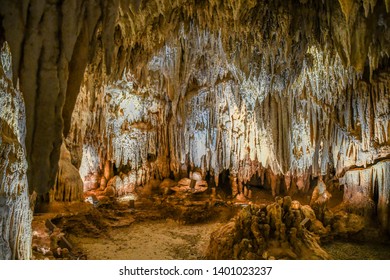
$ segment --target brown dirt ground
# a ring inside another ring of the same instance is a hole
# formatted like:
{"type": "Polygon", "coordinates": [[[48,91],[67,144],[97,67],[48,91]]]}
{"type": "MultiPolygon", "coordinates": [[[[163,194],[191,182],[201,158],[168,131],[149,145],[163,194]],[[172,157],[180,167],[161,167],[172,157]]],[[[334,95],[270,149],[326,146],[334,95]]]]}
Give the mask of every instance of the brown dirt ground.
{"type": "Polygon", "coordinates": [[[106,236],[97,238],[69,236],[69,240],[84,252],[88,259],[103,260],[107,259],[120,260],[175,260],[184,259],[188,260],[203,259],[210,239],[210,234],[219,227],[222,223],[215,222],[204,224],[186,225],[182,225],[172,220],[169,219],[165,220],[136,222],[128,227],[115,228],[109,231],[106,236]]]}
{"type": "MultiPolygon", "coordinates": [[[[45,219],[52,219],[59,216],[67,217],[56,225],[62,229],[65,225],[68,230],[66,236],[73,246],[88,259],[99,260],[111,259],[116,260],[177,260],[184,259],[188,260],[203,259],[209,243],[211,233],[227,222],[240,207],[221,207],[218,211],[218,215],[208,222],[187,225],[162,216],[160,212],[150,204],[144,204],[136,207],[136,211],[125,210],[95,209],[89,204],[85,203],[54,203],[47,209],[41,209],[42,214],[35,214],[33,224],[36,236],[33,243],[39,246],[49,246],[50,241],[45,224],[45,219]]],[[[260,190],[253,193],[255,203],[270,203],[275,200],[267,191],[260,190]]],[[[331,206],[337,205],[341,200],[340,194],[336,191],[331,202],[331,206]]],[[[292,198],[304,204],[308,198],[296,196],[292,198]]],[[[36,258],[40,259],[46,257],[36,254],[36,258]]]]}

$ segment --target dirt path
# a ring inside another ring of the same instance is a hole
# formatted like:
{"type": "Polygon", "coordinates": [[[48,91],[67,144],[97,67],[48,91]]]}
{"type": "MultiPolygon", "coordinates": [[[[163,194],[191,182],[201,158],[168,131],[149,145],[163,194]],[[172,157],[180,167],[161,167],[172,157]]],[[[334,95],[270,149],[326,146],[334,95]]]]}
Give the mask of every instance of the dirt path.
{"type": "Polygon", "coordinates": [[[103,259],[126,260],[136,259],[141,260],[148,260],[159,259],[163,260],[178,259],[203,259],[209,242],[211,233],[222,224],[216,222],[204,224],[188,225],[182,225],[170,220],[160,220],[158,221],[149,221],[137,222],[128,227],[117,228],[109,231],[107,237],[92,238],[86,237],[81,238],[73,236],[69,237],[71,242],[81,249],[87,256],[88,259],[105,260],[103,259]]]}
{"type": "Polygon", "coordinates": [[[362,243],[343,241],[335,241],[331,243],[323,246],[323,247],[334,259],[345,260],[390,260],[390,244],[382,244],[362,243]]]}

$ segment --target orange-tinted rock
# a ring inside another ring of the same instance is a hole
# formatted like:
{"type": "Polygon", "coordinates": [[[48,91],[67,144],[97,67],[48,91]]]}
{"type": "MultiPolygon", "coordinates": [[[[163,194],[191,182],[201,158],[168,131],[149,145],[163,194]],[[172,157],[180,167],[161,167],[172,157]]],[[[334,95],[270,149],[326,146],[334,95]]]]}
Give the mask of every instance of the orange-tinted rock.
{"type": "Polygon", "coordinates": [[[59,163],[59,167],[56,181],[54,186],[50,193],[50,201],[65,201],[69,202],[74,201],[81,201],[83,197],[83,182],[77,169],[72,165],[71,160],[71,156],[64,143],[61,147],[61,154],[59,163]]]}

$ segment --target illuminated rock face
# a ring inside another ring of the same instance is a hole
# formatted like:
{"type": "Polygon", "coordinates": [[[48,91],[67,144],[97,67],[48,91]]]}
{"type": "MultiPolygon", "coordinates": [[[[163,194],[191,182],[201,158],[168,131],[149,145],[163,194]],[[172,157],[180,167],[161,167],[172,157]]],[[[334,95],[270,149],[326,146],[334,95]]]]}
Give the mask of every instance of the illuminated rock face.
{"type": "MultiPolygon", "coordinates": [[[[96,63],[89,64],[75,108],[69,140],[80,156],[82,150],[86,151],[76,162],[80,162],[82,178],[97,176],[96,182],[100,181],[104,163],[109,160],[117,167],[122,182],[131,182],[131,188],[119,187],[125,194],[153,178],[164,179],[172,173],[178,178],[187,177],[191,170],[200,170],[203,175],[210,174],[218,186],[220,172],[229,169],[234,195],[243,192],[243,187],[255,174],[272,187],[272,194],[308,191],[311,177],[321,174],[342,177],[347,170],[356,166],[364,167],[390,155],[389,141],[390,85],[386,63],[383,57],[389,33],[385,23],[389,21],[388,14],[378,10],[384,3],[365,5],[360,11],[355,1],[313,8],[302,4],[300,11],[279,9],[278,20],[266,13],[264,22],[248,16],[248,22],[237,20],[225,11],[217,16],[201,10],[198,14],[204,18],[224,16],[225,20],[205,22],[199,18],[188,22],[179,17],[174,28],[163,20],[151,34],[132,23],[145,20],[142,15],[147,14],[152,22],[152,6],[139,6],[139,13],[134,14],[130,23],[124,18],[118,26],[118,48],[134,50],[134,41],[126,39],[126,23],[133,27],[133,38],[144,50],[129,54],[130,63],[122,61],[118,50],[114,73],[122,73],[113,80],[105,83],[96,80],[96,63]],[[320,17],[319,33],[313,32],[307,24],[322,9],[327,9],[327,18],[320,17]],[[383,36],[373,33],[378,46],[365,37],[372,21],[377,21],[377,27],[383,31],[383,36]],[[172,34],[157,42],[149,37],[159,38],[163,27],[172,34]],[[265,29],[247,31],[252,20],[265,29]],[[358,27],[359,31],[350,36],[344,31],[358,27]],[[329,27],[335,35],[331,40],[323,38],[329,32],[329,27]],[[274,30],[274,37],[270,40],[268,30],[274,30]],[[305,24],[295,26],[304,16],[305,24]],[[317,36],[326,43],[320,47],[317,36]],[[339,23],[328,26],[329,21],[339,23]],[[277,27],[269,24],[278,21],[277,27]],[[289,34],[298,34],[292,39],[289,34]]],[[[238,14],[244,13],[244,8],[236,6],[238,14]]],[[[161,8],[163,12],[172,8],[168,5],[161,8]]],[[[98,62],[102,60],[102,52],[98,52],[98,62]]],[[[250,4],[246,12],[251,15],[250,4]]]]}
{"type": "MultiPolygon", "coordinates": [[[[200,169],[204,175],[210,171],[218,185],[218,175],[224,170],[229,170],[231,175],[237,178],[238,184],[247,183],[256,173],[262,178],[268,169],[272,174],[286,176],[284,189],[288,191],[293,186],[300,190],[308,190],[310,176],[329,173],[339,176],[352,166],[364,166],[389,155],[389,79],[385,74],[371,83],[364,81],[351,69],[345,69],[339,58],[333,58],[315,48],[308,49],[310,64],[306,59],[298,76],[287,85],[280,84],[278,91],[271,91],[268,83],[272,75],[264,70],[257,75],[248,77],[232,62],[227,59],[220,40],[214,34],[194,28],[190,34],[178,34],[179,38],[163,47],[146,65],[151,80],[143,86],[131,73],[123,76],[121,80],[102,88],[99,92],[92,95],[84,88],[79,96],[75,111],[70,143],[83,143],[85,152],[82,162],[82,174],[93,173],[100,169],[105,160],[110,160],[119,168],[126,166],[133,170],[143,171],[138,176],[142,185],[152,177],[169,177],[170,170],[179,177],[193,169],[200,169]],[[179,88],[170,97],[165,88],[166,84],[174,84],[179,88]],[[196,47],[186,49],[180,46],[179,41],[184,41],[187,45],[196,47]],[[91,98],[95,100],[94,107],[90,108],[91,98]],[[89,117],[84,117],[89,110],[89,117]]],[[[276,181],[274,193],[278,193],[276,181]]]]}
{"type": "Polygon", "coordinates": [[[386,231],[390,233],[390,225],[389,221],[390,209],[389,205],[390,203],[390,160],[385,160],[364,169],[362,168],[350,170],[345,173],[344,177],[340,179],[341,183],[345,185],[344,196],[344,200],[347,204],[347,206],[350,210],[366,216],[370,218],[374,215],[378,216],[379,223],[386,231]]]}
{"type": "Polygon", "coordinates": [[[27,178],[27,165],[24,142],[25,136],[25,111],[24,104],[21,93],[14,88],[10,68],[11,63],[9,50],[5,44],[0,50],[0,132],[0,236],[0,259],[26,259],[30,258],[31,252],[31,230],[32,212],[30,208],[27,178]]]}

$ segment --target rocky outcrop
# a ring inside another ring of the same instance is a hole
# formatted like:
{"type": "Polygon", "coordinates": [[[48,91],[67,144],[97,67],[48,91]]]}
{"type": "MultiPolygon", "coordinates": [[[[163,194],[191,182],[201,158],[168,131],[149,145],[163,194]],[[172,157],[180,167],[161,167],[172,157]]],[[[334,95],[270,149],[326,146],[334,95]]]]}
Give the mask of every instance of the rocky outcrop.
{"type": "Polygon", "coordinates": [[[177,193],[200,193],[204,192],[208,189],[208,185],[206,181],[204,180],[192,180],[188,178],[182,178],[177,184],[177,186],[171,188],[171,190],[177,193]]]}
{"type": "Polygon", "coordinates": [[[79,201],[83,201],[83,182],[80,176],[78,169],[72,165],[71,160],[71,156],[64,143],[63,143],[61,147],[61,151],[59,163],[59,167],[55,183],[53,187],[50,191],[50,195],[49,202],[55,201],[68,202],[79,201]]]}
{"type": "Polygon", "coordinates": [[[292,201],[290,196],[282,197],[276,197],[275,202],[268,205],[250,205],[241,210],[233,219],[212,233],[206,255],[208,259],[304,259],[330,259],[329,255],[321,246],[322,241],[331,240],[335,238],[343,238],[350,239],[360,233],[365,228],[365,222],[362,216],[341,211],[334,212],[327,210],[321,222],[317,217],[314,210],[308,205],[302,205],[297,201],[292,201]]]}
{"type": "Polygon", "coordinates": [[[252,205],[245,208],[232,220],[229,223],[212,233],[207,253],[207,258],[212,259],[325,259],[331,258],[320,246],[319,237],[328,233],[330,229],[325,229],[321,222],[317,220],[313,210],[308,206],[301,206],[298,201],[291,201],[290,197],[277,198],[275,203],[268,205],[252,205]]]}
{"type": "Polygon", "coordinates": [[[12,79],[12,72],[10,71],[11,59],[8,47],[5,43],[0,49],[0,126],[0,259],[29,259],[31,256],[31,230],[32,212],[30,208],[30,202],[27,179],[27,169],[26,152],[24,144],[25,134],[25,111],[24,104],[21,93],[13,86],[12,79]]]}

